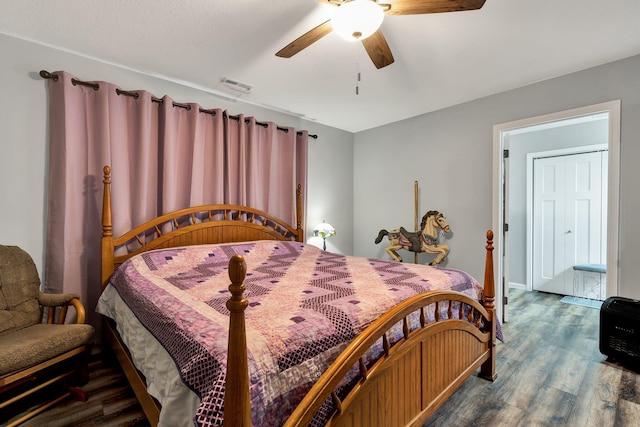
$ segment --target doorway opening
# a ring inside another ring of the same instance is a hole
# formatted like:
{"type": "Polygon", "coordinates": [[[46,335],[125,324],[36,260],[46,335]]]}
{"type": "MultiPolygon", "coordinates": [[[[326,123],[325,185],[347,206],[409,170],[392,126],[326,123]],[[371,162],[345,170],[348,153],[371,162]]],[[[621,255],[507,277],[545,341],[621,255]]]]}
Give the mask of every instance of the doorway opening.
{"type": "MultiPolygon", "coordinates": [[[[496,290],[497,312],[501,319],[508,322],[508,294],[509,290],[511,257],[516,248],[526,247],[526,239],[524,235],[512,235],[512,228],[510,222],[519,220],[518,213],[510,214],[510,188],[514,183],[510,182],[511,142],[523,135],[539,131],[543,132],[580,123],[588,123],[606,119],[607,124],[604,130],[605,145],[608,155],[606,159],[607,166],[606,185],[606,211],[604,228],[606,232],[606,254],[602,255],[607,267],[606,279],[607,297],[616,294],[618,289],[618,273],[617,269],[618,251],[619,172],[620,128],[620,101],[617,100],[575,109],[494,125],[494,174],[493,197],[493,228],[495,232],[494,244],[496,256],[496,290]]],[[[539,138],[533,144],[537,152],[552,149],[544,145],[550,138],[539,138]]],[[[523,286],[530,279],[524,279],[523,286]]],[[[526,277],[531,277],[529,269],[526,277]]],[[[521,260],[526,264],[524,255],[521,260]]],[[[513,271],[516,275],[521,273],[513,271]]]]}

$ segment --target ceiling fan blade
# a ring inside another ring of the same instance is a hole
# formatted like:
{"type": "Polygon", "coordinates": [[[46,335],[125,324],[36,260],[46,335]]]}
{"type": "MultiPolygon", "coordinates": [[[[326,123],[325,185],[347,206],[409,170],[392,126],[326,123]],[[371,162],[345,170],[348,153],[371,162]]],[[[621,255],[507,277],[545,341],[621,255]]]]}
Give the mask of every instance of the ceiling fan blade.
{"type": "Polygon", "coordinates": [[[381,31],[377,30],[376,32],[362,41],[364,47],[377,69],[385,67],[393,63],[394,61],[393,55],[385,38],[381,31]]]}
{"type": "Polygon", "coordinates": [[[289,58],[298,53],[320,39],[328,34],[333,30],[329,20],[319,25],[301,36],[276,53],[276,56],[285,58],[289,58]]]}
{"type": "Polygon", "coordinates": [[[380,4],[389,4],[390,8],[384,13],[387,15],[407,15],[450,12],[473,10],[482,8],[486,0],[380,0],[380,4]]]}

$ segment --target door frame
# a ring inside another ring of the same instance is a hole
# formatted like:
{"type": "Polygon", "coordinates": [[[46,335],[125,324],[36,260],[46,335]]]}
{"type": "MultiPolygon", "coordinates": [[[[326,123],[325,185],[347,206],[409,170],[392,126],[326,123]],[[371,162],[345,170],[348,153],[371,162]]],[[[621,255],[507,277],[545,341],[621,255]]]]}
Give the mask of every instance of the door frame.
{"type": "Polygon", "coordinates": [[[495,268],[496,298],[496,307],[499,318],[508,318],[507,302],[503,296],[508,295],[508,282],[505,278],[504,258],[509,254],[504,254],[505,226],[505,220],[503,212],[505,201],[503,190],[504,169],[503,165],[504,149],[504,140],[509,131],[531,126],[601,113],[609,113],[608,170],[607,211],[607,297],[617,295],[619,287],[618,279],[619,275],[618,255],[619,249],[619,194],[620,172],[620,109],[621,103],[619,99],[592,105],[493,125],[493,192],[492,203],[493,207],[492,226],[494,232],[494,246],[496,254],[495,268]]]}
{"type": "Polygon", "coordinates": [[[533,189],[533,163],[535,159],[549,157],[556,157],[576,154],[580,154],[608,150],[608,144],[596,144],[594,145],[586,145],[532,153],[527,153],[526,158],[526,212],[527,216],[526,221],[526,273],[525,288],[528,292],[533,290],[533,189]]]}

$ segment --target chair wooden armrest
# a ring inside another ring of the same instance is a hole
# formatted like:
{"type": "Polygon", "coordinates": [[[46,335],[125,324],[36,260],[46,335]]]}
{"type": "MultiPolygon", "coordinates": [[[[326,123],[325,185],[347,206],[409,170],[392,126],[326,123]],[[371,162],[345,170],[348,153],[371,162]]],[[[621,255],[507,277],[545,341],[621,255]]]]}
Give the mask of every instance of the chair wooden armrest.
{"type": "Polygon", "coordinates": [[[54,294],[40,293],[38,300],[43,309],[47,307],[47,324],[64,324],[66,320],[68,306],[70,305],[74,307],[76,314],[75,324],[84,324],[86,317],[86,312],[84,307],[77,294],[54,294]],[[56,317],[56,311],[58,314],[56,317]]]}

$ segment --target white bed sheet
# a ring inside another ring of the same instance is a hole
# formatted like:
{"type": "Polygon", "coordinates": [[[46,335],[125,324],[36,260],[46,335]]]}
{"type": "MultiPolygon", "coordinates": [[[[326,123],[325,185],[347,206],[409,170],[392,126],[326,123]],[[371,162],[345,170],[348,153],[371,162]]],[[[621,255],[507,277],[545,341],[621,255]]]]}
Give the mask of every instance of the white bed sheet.
{"type": "Polygon", "coordinates": [[[200,403],[199,397],[183,384],[174,361],[166,351],[153,336],[139,321],[112,286],[108,285],[103,292],[97,304],[96,311],[114,320],[118,331],[131,354],[134,364],[147,380],[147,391],[161,403],[162,407],[159,422],[159,427],[185,427],[194,425],[193,416],[200,403]]]}

